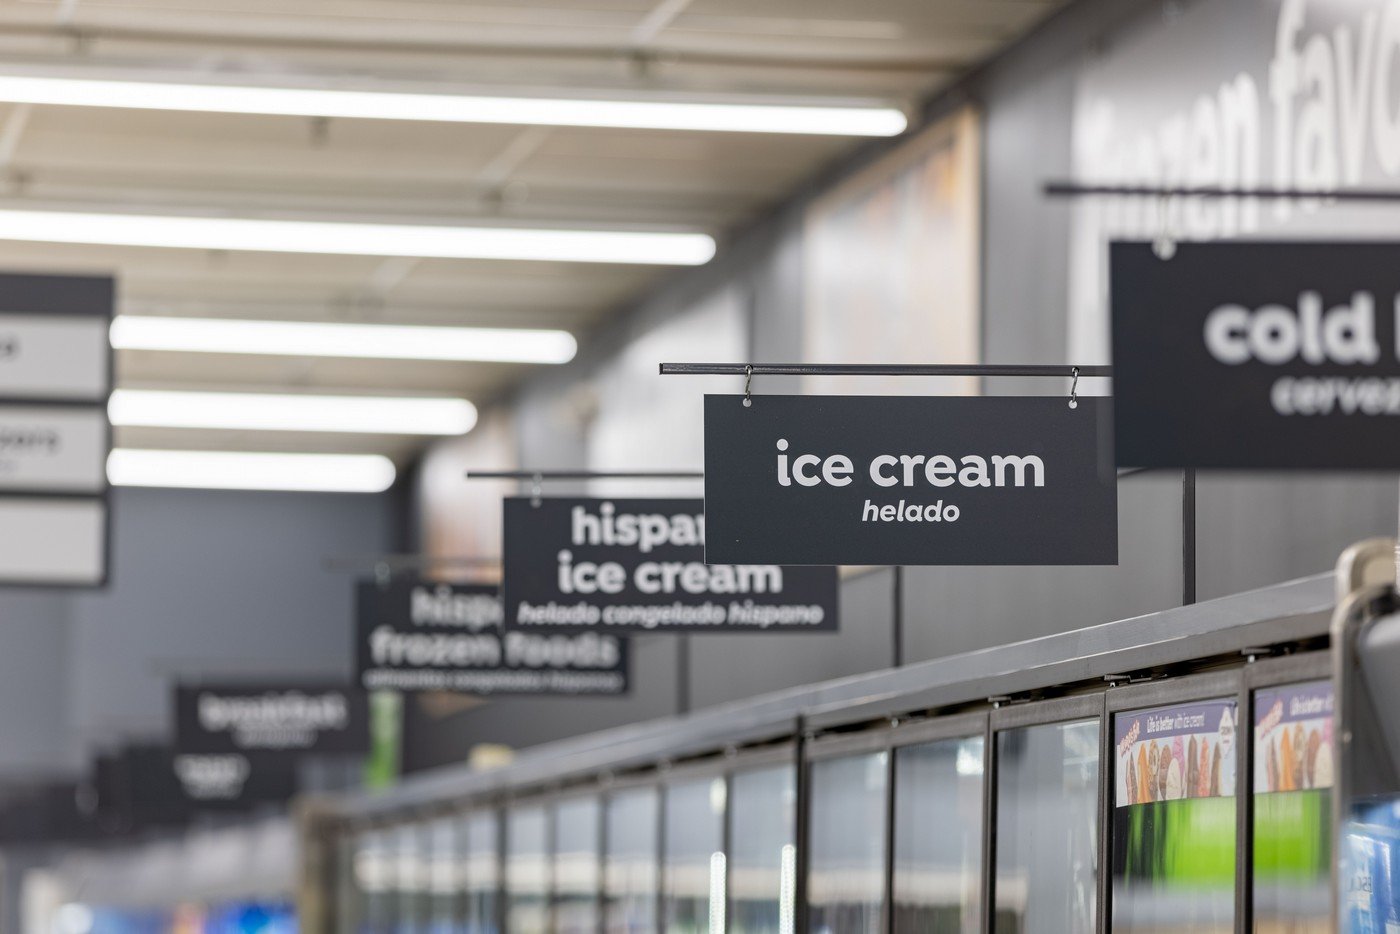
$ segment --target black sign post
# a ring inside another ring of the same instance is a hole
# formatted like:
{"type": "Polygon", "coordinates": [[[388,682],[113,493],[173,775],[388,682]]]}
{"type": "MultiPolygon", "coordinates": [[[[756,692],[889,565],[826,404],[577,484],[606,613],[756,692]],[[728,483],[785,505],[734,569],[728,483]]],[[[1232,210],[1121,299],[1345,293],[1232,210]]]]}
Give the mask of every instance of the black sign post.
{"type": "Polygon", "coordinates": [[[835,568],[793,568],[767,564],[705,564],[706,517],[701,499],[657,499],[521,498],[505,500],[503,549],[505,622],[508,629],[576,632],[589,629],[612,632],[793,632],[834,631],[837,627],[837,581],[835,568]]]}
{"type": "Polygon", "coordinates": [[[1108,455],[1107,401],[1085,397],[1072,407],[1066,397],[901,397],[755,396],[747,407],[740,396],[708,395],[705,400],[705,508],[708,525],[707,562],[773,561],[780,564],[937,565],[1109,565],[1117,563],[1117,482],[1108,455]]]}
{"type": "Polygon", "coordinates": [[[175,687],[176,747],[180,754],[234,754],[258,756],[351,755],[369,751],[368,702],[365,693],[342,685],[309,685],[254,687],[220,685],[175,687]]]}
{"type": "Polygon", "coordinates": [[[360,682],[366,690],[447,691],[477,694],[616,695],[628,692],[630,667],[627,640],[614,635],[586,631],[552,634],[502,630],[502,602],[494,586],[438,584],[399,580],[386,583],[364,582],[358,583],[356,653],[360,682]]]}
{"type": "Polygon", "coordinates": [[[1149,244],[1122,242],[1110,246],[1117,462],[1123,466],[1255,469],[1394,469],[1400,466],[1400,338],[1397,328],[1397,301],[1400,297],[1400,245],[1368,243],[1239,242],[1178,244],[1171,259],[1159,258],[1149,244]]]}

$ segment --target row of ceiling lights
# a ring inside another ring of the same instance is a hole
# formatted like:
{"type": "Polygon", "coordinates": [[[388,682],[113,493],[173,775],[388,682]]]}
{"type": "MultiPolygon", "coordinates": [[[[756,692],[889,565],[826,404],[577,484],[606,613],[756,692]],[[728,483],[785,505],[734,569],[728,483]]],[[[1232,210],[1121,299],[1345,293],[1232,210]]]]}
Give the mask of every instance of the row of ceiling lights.
{"type": "MultiPolygon", "coordinates": [[[[385,120],[855,136],[892,136],[903,132],[907,121],[899,109],[874,105],[824,106],[764,102],[624,100],[488,96],[357,89],[199,83],[13,73],[0,76],[0,101],[21,104],[385,120]]],[[[699,232],[390,224],[0,209],[0,239],[50,243],[467,259],[680,265],[703,265],[715,252],[714,238],[699,232]]],[[[117,349],[558,364],[572,359],[577,347],[572,335],[559,331],[119,316],[112,327],[113,344],[117,349]]],[[[259,430],[463,434],[475,425],[476,409],[463,399],[117,390],[108,407],[114,425],[259,430]]],[[[108,460],[109,481],[118,485],[374,492],[390,487],[396,474],[390,459],[377,455],[301,454],[117,449],[108,460]]]]}

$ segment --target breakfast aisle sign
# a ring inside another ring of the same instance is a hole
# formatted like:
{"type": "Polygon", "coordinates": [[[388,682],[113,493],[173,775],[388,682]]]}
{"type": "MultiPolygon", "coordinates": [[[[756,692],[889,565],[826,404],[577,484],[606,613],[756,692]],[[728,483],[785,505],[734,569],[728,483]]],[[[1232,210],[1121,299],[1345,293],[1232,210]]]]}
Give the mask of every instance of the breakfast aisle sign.
{"type": "Polygon", "coordinates": [[[705,464],[706,560],[713,563],[762,561],[785,565],[1109,565],[1117,563],[1117,493],[1108,440],[1107,400],[1081,397],[1072,408],[1067,397],[950,397],[758,396],[746,407],[741,396],[709,395],[705,401],[705,464]]]}
{"type": "Polygon", "coordinates": [[[1369,243],[1180,243],[1172,259],[1159,258],[1147,243],[1114,243],[1110,249],[1117,463],[1124,466],[1265,469],[1376,469],[1400,467],[1400,257],[1400,245],[1369,243]]]}

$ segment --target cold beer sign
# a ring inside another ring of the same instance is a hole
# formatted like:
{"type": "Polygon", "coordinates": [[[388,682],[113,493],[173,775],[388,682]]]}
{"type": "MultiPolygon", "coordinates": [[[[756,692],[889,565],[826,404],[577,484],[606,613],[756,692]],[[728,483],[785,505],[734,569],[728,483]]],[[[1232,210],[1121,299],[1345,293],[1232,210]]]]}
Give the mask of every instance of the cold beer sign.
{"type": "Polygon", "coordinates": [[[738,396],[711,395],[705,399],[705,508],[708,525],[706,560],[712,563],[769,561],[780,564],[1067,565],[1116,564],[1116,477],[1107,456],[1107,411],[1102,399],[1083,398],[1071,409],[1066,398],[980,398],[760,396],[747,408],[738,396]]]}
{"type": "Polygon", "coordinates": [[[1379,469],[1400,467],[1400,250],[1400,245],[1329,243],[1182,243],[1171,259],[1160,259],[1146,243],[1115,243],[1110,247],[1117,461],[1124,466],[1262,469],[1379,469]]]}

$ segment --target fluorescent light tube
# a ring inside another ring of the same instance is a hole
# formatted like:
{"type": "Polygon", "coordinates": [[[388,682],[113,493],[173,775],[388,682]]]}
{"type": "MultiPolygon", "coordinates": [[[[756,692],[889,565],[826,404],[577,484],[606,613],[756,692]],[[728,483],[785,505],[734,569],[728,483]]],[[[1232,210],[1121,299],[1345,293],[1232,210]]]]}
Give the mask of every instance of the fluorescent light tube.
{"type": "Polygon", "coordinates": [[[476,425],[476,407],[464,399],[210,392],[120,389],[113,391],[108,405],[111,424],[124,427],[152,427],[270,431],[291,431],[418,435],[462,435],[476,425]]]}
{"type": "Polygon", "coordinates": [[[570,361],[578,350],[575,338],[566,331],[545,330],[278,321],[120,315],[111,326],[111,342],[116,349],[385,359],[560,364],[570,361]]]}
{"type": "Polygon", "coordinates": [[[834,106],[735,102],[684,102],[492,96],[191,83],[40,76],[0,75],[0,102],[200,112],[469,123],[878,137],[898,135],[908,127],[904,114],[894,107],[873,105],[834,106]]]}
{"type": "Polygon", "coordinates": [[[419,225],[48,211],[0,209],[0,240],[121,246],[464,259],[557,261],[659,265],[702,265],[715,255],[714,238],[701,233],[419,225]]]}
{"type": "Polygon", "coordinates": [[[393,462],[380,455],[267,453],[131,449],[115,449],[110,453],[107,464],[108,480],[115,486],[374,493],[385,491],[393,484],[396,474],[393,462]]]}

